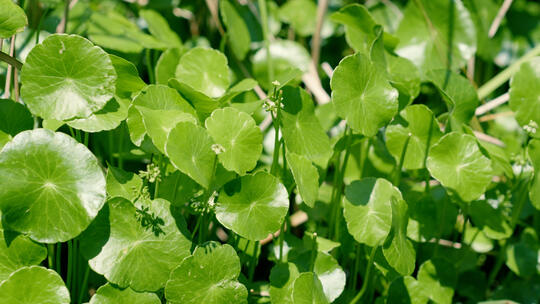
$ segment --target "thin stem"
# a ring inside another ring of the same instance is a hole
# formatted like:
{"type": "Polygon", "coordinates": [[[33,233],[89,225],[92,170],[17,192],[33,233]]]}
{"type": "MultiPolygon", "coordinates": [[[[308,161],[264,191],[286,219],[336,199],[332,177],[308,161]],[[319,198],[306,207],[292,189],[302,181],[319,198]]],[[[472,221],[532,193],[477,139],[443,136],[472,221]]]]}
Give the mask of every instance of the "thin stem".
{"type": "Polygon", "coordinates": [[[70,5],[70,0],[66,0],[65,3],[63,16],[61,20],[56,29],[57,33],[66,33],[67,31],[67,27],[69,15],[70,5]]]}
{"type": "Polygon", "coordinates": [[[516,71],[518,71],[521,64],[539,55],[540,55],[540,45],[538,45],[511,65],[502,71],[479,88],[477,92],[480,100],[483,100],[499,87],[511,78],[516,71]]]}
{"type": "Polygon", "coordinates": [[[312,246],[311,253],[310,268],[310,272],[313,272],[317,255],[317,249],[318,251],[317,244],[317,234],[318,233],[314,232],[312,238],[312,246]]]}
{"type": "Polygon", "coordinates": [[[315,32],[313,35],[311,53],[312,57],[312,61],[315,67],[317,67],[319,62],[320,54],[321,35],[321,31],[324,19],[328,6],[328,0],[318,0],[317,3],[317,19],[315,32]]]}
{"type": "Polygon", "coordinates": [[[250,263],[249,268],[249,281],[252,282],[253,280],[254,275],[256,266],[258,261],[258,254],[260,245],[259,241],[256,241],[255,244],[255,250],[250,263]]]}
{"type": "Polygon", "coordinates": [[[56,268],[57,269],[55,269],[58,274],[61,274],[61,243],[57,243],[56,246],[55,256],[56,262],[55,260],[56,268]]]}
{"type": "Polygon", "coordinates": [[[82,282],[78,298],[78,302],[79,304],[83,302],[85,294],[87,294],[87,290],[88,280],[90,269],[87,262],[86,264],[85,262],[85,271],[84,273],[82,282]]]}
{"type": "Polygon", "coordinates": [[[49,244],[47,245],[48,253],[48,257],[47,255],[48,267],[50,269],[54,269],[55,265],[54,264],[55,256],[54,258],[55,249],[54,244],[49,244]]]}
{"type": "Polygon", "coordinates": [[[267,57],[267,64],[268,82],[270,83],[274,80],[274,76],[273,65],[270,53],[270,41],[268,27],[268,23],[267,4],[265,0],[258,0],[258,3],[260,12],[262,31],[263,29],[263,35],[267,57]]]}
{"type": "MultiPolygon", "coordinates": [[[[8,67],[6,75],[6,79],[4,93],[4,98],[9,98],[10,96],[10,92],[13,68],[14,66],[10,64],[8,67]]],[[[16,36],[14,34],[11,39],[10,48],[10,52],[8,57],[13,58],[15,58],[15,40],[16,36]]],[[[0,54],[5,54],[1,52],[0,52],[0,54]]]]}
{"type": "Polygon", "coordinates": [[[396,187],[399,186],[401,178],[401,173],[403,165],[403,164],[410,139],[412,135],[413,134],[409,133],[407,138],[406,138],[402,152],[400,156],[400,159],[398,164],[396,164],[394,174],[394,184],[396,187]]]}
{"type": "Polygon", "coordinates": [[[67,242],[68,252],[68,258],[67,273],[67,277],[66,281],[68,290],[71,290],[72,283],[73,267],[73,245],[72,240],[70,240],[67,242]]]}
{"type": "Polygon", "coordinates": [[[279,238],[279,261],[282,262],[283,262],[283,255],[284,239],[285,229],[286,219],[285,219],[282,224],[281,226],[279,238]]]}
{"type": "Polygon", "coordinates": [[[5,52],[0,51],[0,60],[5,62],[19,70],[23,68],[22,67],[23,63],[8,54],[4,53],[5,52]]]}
{"type": "Polygon", "coordinates": [[[352,277],[352,283],[350,287],[353,290],[355,290],[357,285],[357,280],[359,268],[360,260],[360,254],[361,248],[360,244],[356,244],[355,242],[356,251],[355,258],[355,262],[352,277]]]}
{"type": "Polygon", "coordinates": [[[150,49],[146,49],[145,52],[145,57],[148,73],[149,80],[151,84],[154,84],[155,82],[155,77],[152,63],[151,62],[150,53],[150,49]]]}
{"type": "Polygon", "coordinates": [[[372,248],[366,270],[361,290],[359,292],[353,299],[350,303],[353,304],[357,303],[362,297],[365,293],[370,279],[371,270],[374,260],[374,258],[378,245],[377,245],[372,248]]]}
{"type": "Polygon", "coordinates": [[[514,0],[504,0],[504,1],[498,12],[489,29],[488,33],[488,37],[491,38],[495,35],[500,25],[502,20],[510,7],[513,1],[514,0]]]}
{"type": "Polygon", "coordinates": [[[339,174],[336,187],[336,194],[333,202],[332,203],[333,208],[334,206],[335,212],[333,213],[334,217],[334,239],[339,239],[340,232],[339,230],[340,220],[340,216],[341,200],[344,176],[348,161],[351,151],[352,130],[347,126],[345,130],[346,137],[348,136],[346,144],[346,150],[344,158],[339,174]]]}
{"type": "MultiPolygon", "coordinates": [[[[279,156],[280,152],[279,150],[281,142],[279,139],[279,132],[281,119],[281,115],[280,110],[281,106],[280,101],[275,98],[274,97],[274,100],[277,106],[276,115],[274,119],[273,118],[273,122],[275,133],[274,140],[274,144],[273,159],[271,167],[271,174],[276,175],[279,165],[279,156]]],[[[274,96],[275,97],[275,93],[274,96]]]]}

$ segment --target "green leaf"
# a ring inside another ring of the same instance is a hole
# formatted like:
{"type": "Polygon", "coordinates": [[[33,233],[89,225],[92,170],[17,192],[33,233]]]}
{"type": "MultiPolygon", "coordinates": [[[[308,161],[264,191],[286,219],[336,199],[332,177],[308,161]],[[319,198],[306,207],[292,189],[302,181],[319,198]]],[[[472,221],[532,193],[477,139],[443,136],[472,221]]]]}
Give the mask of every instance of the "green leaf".
{"type": "Polygon", "coordinates": [[[439,0],[420,0],[418,1],[410,1],[404,11],[404,16],[395,34],[400,40],[396,50],[397,54],[410,60],[423,72],[437,68],[449,68],[455,70],[464,65],[474,54],[476,50],[476,31],[469,13],[460,0],[453,1],[439,0]]]}
{"type": "Polygon", "coordinates": [[[382,245],[382,241],[386,239],[392,227],[392,200],[402,200],[402,196],[398,189],[385,179],[379,178],[378,179],[370,177],[359,181],[355,181],[346,187],[345,192],[346,199],[344,206],[344,215],[349,233],[353,236],[355,240],[371,247],[382,245]]]}
{"type": "Polygon", "coordinates": [[[178,227],[179,224],[171,214],[169,202],[162,199],[132,203],[122,198],[117,198],[108,201],[107,206],[101,211],[99,216],[81,236],[81,250],[89,260],[90,267],[96,272],[105,276],[108,281],[122,288],[130,287],[136,291],[156,291],[164,287],[170,273],[185,257],[189,256],[191,243],[178,227]],[[159,226],[163,233],[155,233],[148,227],[144,227],[137,217],[136,209],[148,208],[148,213],[154,215],[163,221],[159,226]]]}
{"type": "Polygon", "coordinates": [[[416,254],[415,250],[411,241],[407,239],[408,211],[407,203],[403,200],[398,200],[394,199],[391,201],[392,207],[392,228],[389,236],[383,247],[383,254],[390,265],[397,271],[404,276],[411,275],[415,268],[416,254]]]}
{"type": "Polygon", "coordinates": [[[275,231],[279,230],[289,207],[289,203],[287,191],[277,178],[265,172],[261,171],[251,175],[247,175],[225,186],[221,192],[219,197],[219,201],[216,207],[216,217],[221,224],[243,237],[255,241],[262,240],[275,231]]]}
{"type": "Polygon", "coordinates": [[[240,261],[234,249],[228,245],[221,245],[216,242],[210,242],[196,248],[192,255],[183,260],[181,264],[172,272],[165,288],[165,296],[168,302],[172,304],[179,303],[206,303],[210,304],[227,303],[247,303],[247,291],[246,287],[237,281],[241,268],[240,261]]]}
{"type": "Polygon", "coordinates": [[[93,12],[88,23],[88,37],[95,43],[105,48],[127,53],[140,53],[145,49],[157,49],[162,50],[168,48],[170,41],[164,42],[159,40],[153,36],[142,32],[136,25],[118,12],[111,9],[105,14],[97,12],[93,12]]]}
{"type": "Polygon", "coordinates": [[[322,304],[331,303],[327,300],[323,290],[322,285],[318,277],[315,273],[309,272],[301,273],[296,279],[293,284],[293,303],[298,304],[322,304]]]}
{"type": "Polygon", "coordinates": [[[503,214],[501,209],[495,209],[487,201],[473,201],[469,206],[469,213],[473,222],[488,238],[498,240],[509,238],[512,234],[513,230],[503,214]]]}
{"type": "Polygon", "coordinates": [[[23,131],[26,130],[32,129],[34,125],[34,121],[31,114],[25,106],[12,100],[6,99],[0,99],[0,131],[1,131],[12,136],[14,136],[23,131]]]}
{"type": "Polygon", "coordinates": [[[271,269],[270,278],[270,297],[272,303],[281,303],[286,304],[293,303],[293,285],[296,278],[301,274],[297,266],[293,263],[282,263],[276,265],[271,269]]]}
{"type": "Polygon", "coordinates": [[[205,123],[208,133],[216,144],[222,149],[218,155],[218,159],[223,165],[225,169],[236,172],[240,175],[245,175],[247,171],[254,169],[259,159],[262,152],[262,144],[263,138],[261,130],[256,124],[255,120],[249,115],[230,107],[215,110],[210,117],[206,119],[205,123]]]}
{"type": "Polygon", "coordinates": [[[136,292],[129,288],[124,289],[120,289],[114,286],[109,283],[101,286],[90,300],[89,304],[160,304],[161,302],[159,298],[156,294],[152,293],[142,293],[136,292]]]}
{"type": "Polygon", "coordinates": [[[382,71],[377,67],[363,54],[357,52],[357,54],[345,57],[334,71],[331,81],[332,95],[332,101],[338,115],[345,120],[354,131],[367,136],[372,136],[376,134],[378,129],[386,125],[394,116],[397,112],[398,108],[398,91],[391,86],[382,71]]]}
{"type": "Polygon", "coordinates": [[[130,99],[112,98],[105,106],[104,108],[90,115],[89,117],[67,121],[67,123],[70,127],[92,133],[114,129],[120,125],[120,123],[126,119],[128,115],[128,108],[130,104],[130,99]]]}
{"type": "Polygon", "coordinates": [[[301,71],[300,75],[307,72],[311,63],[311,59],[309,54],[305,48],[300,44],[294,41],[276,39],[270,43],[270,54],[274,75],[274,79],[270,80],[268,78],[268,55],[264,47],[257,51],[252,58],[253,72],[255,77],[262,87],[269,90],[272,86],[271,82],[277,80],[283,83],[282,79],[286,79],[291,75],[291,71],[296,70],[296,69],[301,71]]]}
{"type": "Polygon", "coordinates": [[[137,175],[131,172],[127,172],[121,169],[109,165],[106,177],[106,182],[107,194],[109,198],[122,197],[128,200],[133,201],[137,196],[138,191],[142,188],[143,182],[141,178],[137,175]]]}
{"type": "Polygon", "coordinates": [[[282,89],[283,93],[283,102],[284,106],[281,112],[281,116],[283,138],[288,151],[305,157],[309,160],[322,167],[326,167],[327,162],[333,153],[328,136],[315,115],[313,102],[308,94],[302,89],[289,86],[286,86],[282,89]]]}
{"type": "Polygon", "coordinates": [[[167,85],[170,78],[175,78],[176,68],[183,53],[182,49],[175,48],[171,48],[173,49],[168,49],[162,53],[156,64],[155,71],[156,83],[159,84],[167,85]]]}
{"type": "Polygon", "coordinates": [[[164,138],[166,140],[169,129],[175,126],[175,122],[181,121],[187,117],[181,113],[191,114],[195,118],[197,117],[195,111],[187,101],[179,95],[177,91],[164,85],[148,85],[146,89],[138,94],[133,101],[132,105],[129,109],[127,123],[130,133],[131,140],[137,145],[140,145],[148,133],[147,126],[153,127],[153,134],[158,142],[154,144],[162,144],[164,138]],[[155,119],[155,117],[167,112],[171,112],[164,121],[165,130],[160,128],[161,121],[155,119]],[[142,114],[147,114],[146,122],[142,114]],[[177,118],[181,115],[180,120],[177,118]]]}
{"type": "Polygon", "coordinates": [[[227,33],[229,41],[231,45],[232,50],[237,59],[242,60],[245,58],[250,49],[251,39],[249,31],[247,26],[244,20],[238,12],[233,4],[226,0],[220,2],[220,10],[223,22],[227,28],[227,33]]]}
{"type": "Polygon", "coordinates": [[[116,88],[115,95],[122,98],[131,99],[132,95],[144,89],[147,85],[140,77],[137,69],[134,64],[127,60],[115,55],[109,54],[112,63],[117,75],[116,84],[116,88]]]}
{"type": "Polygon", "coordinates": [[[179,171],[174,171],[172,174],[166,175],[163,179],[159,184],[159,189],[158,196],[171,202],[171,206],[184,206],[190,199],[194,197],[196,193],[200,190],[200,186],[193,180],[186,175],[179,171]]]}
{"type": "Polygon", "coordinates": [[[207,48],[197,47],[187,52],[181,57],[176,70],[176,79],[180,82],[190,87],[196,91],[205,95],[211,98],[217,98],[223,96],[230,84],[229,70],[226,56],[222,53],[216,50],[207,48]]]}
{"type": "Polygon", "coordinates": [[[426,154],[431,146],[439,140],[442,135],[438,123],[430,109],[424,105],[420,104],[407,106],[394,121],[392,124],[387,127],[385,132],[387,149],[398,163],[407,142],[407,146],[405,156],[402,166],[406,169],[420,169],[424,167],[424,162],[426,158],[426,154]]]}
{"type": "Polygon", "coordinates": [[[11,0],[0,0],[0,6],[2,9],[0,12],[0,39],[9,38],[15,34],[23,31],[25,27],[28,23],[27,17],[23,9],[11,0]]]}
{"type": "Polygon", "coordinates": [[[317,17],[317,5],[313,1],[309,0],[289,0],[278,9],[279,16],[284,22],[289,23],[298,35],[303,36],[309,36],[313,34],[316,29],[317,17]]]}
{"type": "Polygon", "coordinates": [[[3,230],[0,224],[0,282],[6,280],[10,274],[22,267],[36,265],[40,264],[47,257],[47,251],[45,247],[40,244],[34,242],[24,235],[16,235],[13,239],[12,232],[3,230]]]}
{"type": "Polygon", "coordinates": [[[165,147],[166,153],[174,167],[190,177],[202,186],[208,189],[214,174],[217,155],[212,149],[213,141],[204,128],[189,122],[180,122],[171,130],[165,147]]]}
{"type": "Polygon", "coordinates": [[[387,64],[386,68],[389,82],[399,91],[399,109],[402,109],[411,103],[419,94],[421,81],[420,74],[417,67],[409,60],[405,58],[387,54],[386,58],[387,64]]]}
{"type": "Polygon", "coordinates": [[[12,274],[4,281],[0,283],[0,297],[3,303],[30,304],[70,304],[70,295],[61,278],[55,271],[38,266],[22,267],[12,274]]]}
{"type": "Polygon", "coordinates": [[[145,20],[148,26],[148,29],[153,36],[163,43],[168,45],[169,48],[182,48],[182,43],[180,39],[176,33],[170,28],[168,23],[166,19],[156,11],[147,9],[144,9],[139,11],[140,16],[145,20]]]}
{"type": "Polygon", "coordinates": [[[391,283],[388,289],[387,303],[406,304],[423,304],[427,303],[429,299],[427,295],[424,294],[424,291],[420,283],[411,276],[405,276],[396,279],[391,283]]]}
{"type": "Polygon", "coordinates": [[[536,209],[540,209],[540,149],[540,140],[534,139],[529,142],[527,149],[528,154],[534,167],[534,176],[533,180],[530,185],[529,192],[529,196],[531,203],[536,209]]]}
{"type": "Polygon", "coordinates": [[[540,57],[536,57],[526,62],[522,63],[518,71],[515,73],[510,82],[510,88],[509,92],[510,96],[509,103],[510,107],[515,113],[515,118],[522,127],[529,126],[533,137],[538,137],[537,129],[540,125],[540,91],[539,87],[540,83],[540,57]]]}
{"type": "Polygon", "coordinates": [[[491,181],[493,175],[492,164],[491,160],[483,154],[475,138],[471,135],[452,132],[442,137],[439,141],[432,146],[428,154],[427,164],[427,168],[432,176],[440,182],[444,187],[454,191],[463,200],[468,202],[476,199],[485,192],[487,187],[491,181]]]}
{"type": "Polygon", "coordinates": [[[368,55],[373,41],[377,38],[376,34],[373,30],[376,25],[377,25],[365,6],[357,4],[351,4],[341,8],[338,12],[333,13],[330,20],[345,25],[345,36],[348,44],[357,52],[361,52],[368,55]]]}
{"type": "Polygon", "coordinates": [[[220,98],[213,98],[209,97],[203,93],[196,90],[189,85],[182,82],[175,78],[170,78],[168,84],[169,86],[175,89],[182,94],[183,97],[191,103],[196,110],[199,117],[202,122],[211,114],[213,110],[217,109],[220,105],[219,100],[227,96],[225,95],[220,98]]]}
{"type": "Polygon", "coordinates": [[[454,72],[442,69],[428,71],[426,77],[437,87],[447,105],[449,111],[452,130],[459,130],[458,127],[462,124],[468,124],[474,114],[479,102],[476,90],[472,85],[468,79],[454,72]]]}
{"type": "Polygon", "coordinates": [[[36,241],[47,243],[53,243],[66,241],[75,237],[87,227],[97,214],[105,202],[105,177],[95,157],[86,147],[67,135],[43,129],[20,132],[12,141],[5,145],[0,154],[0,208],[2,212],[4,227],[27,234],[36,241]]]}
{"type": "Polygon", "coordinates": [[[305,203],[309,206],[313,208],[319,192],[319,176],[317,168],[306,157],[287,151],[286,152],[286,159],[289,166],[290,167],[300,195],[305,203]]]}
{"type": "Polygon", "coordinates": [[[520,241],[509,245],[506,249],[506,264],[510,270],[520,277],[529,277],[536,274],[540,274],[540,247],[536,233],[531,227],[526,227],[521,236],[520,241]]]}
{"type": "Polygon", "coordinates": [[[103,50],[95,46],[85,38],[75,35],[55,34],[50,36],[30,51],[21,72],[21,96],[32,113],[45,119],[68,120],[66,119],[88,117],[93,113],[101,110],[112,97],[115,91],[116,73],[109,57],[103,50]]]}
{"type": "Polygon", "coordinates": [[[420,266],[417,277],[423,291],[420,293],[428,296],[430,300],[440,304],[451,303],[454,293],[454,289],[457,283],[457,271],[451,263],[442,259],[432,259],[425,262],[420,266]]]}

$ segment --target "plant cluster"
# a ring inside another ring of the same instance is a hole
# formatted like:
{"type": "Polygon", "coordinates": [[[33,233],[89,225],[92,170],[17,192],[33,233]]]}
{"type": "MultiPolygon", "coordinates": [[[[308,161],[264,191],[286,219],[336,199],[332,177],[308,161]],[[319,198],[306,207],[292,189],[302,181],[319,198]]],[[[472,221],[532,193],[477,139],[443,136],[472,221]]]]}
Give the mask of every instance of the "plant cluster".
{"type": "Polygon", "coordinates": [[[540,297],[540,89],[540,3],[523,0],[370,0],[357,2],[346,0],[154,0],[0,0],[0,82],[5,84],[0,109],[0,304],[86,303],[95,304],[222,303],[539,303],[540,297]]]}

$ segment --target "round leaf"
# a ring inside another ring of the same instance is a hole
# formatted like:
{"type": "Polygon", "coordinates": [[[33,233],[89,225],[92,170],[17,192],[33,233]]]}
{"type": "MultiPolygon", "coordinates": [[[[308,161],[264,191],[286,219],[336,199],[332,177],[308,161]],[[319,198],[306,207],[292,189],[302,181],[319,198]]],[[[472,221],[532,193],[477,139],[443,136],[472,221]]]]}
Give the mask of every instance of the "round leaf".
{"type": "Polygon", "coordinates": [[[277,178],[265,172],[260,171],[252,175],[247,175],[225,186],[221,192],[219,197],[219,201],[216,207],[216,216],[219,222],[241,236],[250,240],[257,241],[266,238],[269,234],[279,230],[289,207],[289,203],[287,191],[277,178]]]}
{"type": "Polygon", "coordinates": [[[428,143],[430,147],[439,140],[442,135],[437,122],[429,108],[423,105],[412,105],[405,108],[396,119],[395,122],[386,128],[386,143],[388,150],[397,161],[399,161],[408,138],[409,138],[403,164],[403,168],[408,169],[420,169],[424,167],[424,163],[428,149],[428,143]]]}
{"type": "Polygon", "coordinates": [[[205,188],[209,188],[213,174],[217,155],[212,149],[213,142],[205,129],[190,122],[179,122],[176,126],[169,134],[165,149],[168,156],[172,164],[178,169],[190,177],[205,188]]]}
{"type": "Polygon", "coordinates": [[[156,294],[152,293],[140,293],[136,292],[129,288],[123,289],[123,290],[115,287],[109,283],[107,283],[99,288],[91,299],[89,304],[160,304],[161,302],[159,298],[156,294]]]}
{"type": "Polygon", "coordinates": [[[226,56],[222,53],[216,50],[212,49],[197,47],[187,52],[181,57],[176,70],[176,79],[180,82],[186,84],[195,90],[212,98],[217,98],[222,96],[230,85],[229,70],[226,56]]]}
{"type": "Polygon", "coordinates": [[[326,299],[321,282],[315,273],[310,272],[306,272],[299,275],[294,282],[293,287],[293,303],[298,304],[322,304],[331,303],[326,299]]]}
{"type": "Polygon", "coordinates": [[[183,260],[181,264],[172,272],[165,288],[165,296],[168,302],[173,304],[180,303],[192,304],[201,303],[215,304],[226,303],[247,303],[247,291],[246,287],[237,281],[241,269],[240,261],[234,249],[228,245],[220,245],[215,242],[209,242],[196,249],[192,255],[183,260]]]}
{"type": "Polygon", "coordinates": [[[7,99],[0,99],[0,131],[12,136],[14,136],[25,130],[33,129],[34,121],[31,114],[26,107],[21,104],[11,100],[7,99]]]}
{"type": "Polygon", "coordinates": [[[366,178],[359,181],[355,181],[346,187],[345,192],[346,198],[344,208],[344,215],[349,233],[359,242],[372,247],[380,245],[386,238],[390,231],[392,223],[392,200],[402,200],[402,196],[398,189],[385,179],[366,178]]]}
{"type": "Polygon", "coordinates": [[[391,233],[383,247],[383,253],[389,265],[390,265],[398,272],[403,275],[410,275],[415,270],[416,254],[412,242],[407,239],[408,211],[407,203],[403,200],[392,200],[392,228],[391,233]]]}
{"type": "Polygon", "coordinates": [[[482,195],[491,181],[493,173],[491,160],[482,153],[476,140],[472,135],[451,132],[440,139],[429,151],[427,162],[427,167],[431,175],[440,182],[445,187],[455,191],[461,199],[468,202],[476,199],[482,195]]]}
{"type": "Polygon", "coordinates": [[[105,177],[95,157],[86,147],[67,135],[44,129],[20,132],[12,141],[7,144],[0,153],[0,208],[3,214],[3,224],[11,229],[27,234],[33,239],[40,242],[53,243],[66,241],[75,237],[87,227],[97,214],[105,202],[105,177]]]}
{"type": "Polygon", "coordinates": [[[424,291],[418,281],[413,278],[409,276],[405,276],[392,281],[388,290],[388,294],[387,303],[408,304],[423,304],[427,303],[429,299],[424,293],[424,291]]]}
{"type": "Polygon", "coordinates": [[[33,304],[70,304],[70,298],[69,292],[61,278],[55,271],[36,266],[22,268],[12,274],[4,281],[0,285],[0,298],[2,303],[33,304]]]}
{"type": "Polygon", "coordinates": [[[216,144],[220,145],[223,151],[217,155],[220,161],[226,169],[234,171],[241,175],[245,175],[246,172],[252,170],[256,165],[262,151],[262,143],[263,137],[260,129],[251,116],[236,109],[228,107],[228,108],[215,110],[209,118],[207,118],[205,123],[208,133],[216,144]]]}
{"type": "Polygon", "coordinates": [[[0,12],[0,39],[9,38],[15,34],[23,31],[28,22],[27,17],[23,9],[11,0],[0,0],[0,6],[2,9],[0,12]]]}
{"type": "Polygon", "coordinates": [[[50,36],[30,51],[21,72],[21,96],[32,113],[46,119],[65,120],[78,117],[87,117],[103,108],[113,96],[115,89],[116,73],[109,57],[103,50],[84,38],[76,35],[55,34],[50,36]]]}
{"type": "Polygon", "coordinates": [[[372,136],[376,134],[378,129],[386,125],[394,116],[397,112],[398,108],[398,91],[391,86],[386,78],[384,73],[376,66],[363,54],[359,53],[346,57],[342,60],[334,72],[331,80],[332,96],[332,101],[338,115],[345,120],[354,131],[367,136],[372,136]]]}
{"type": "Polygon", "coordinates": [[[11,234],[13,232],[4,231],[0,225],[0,282],[8,278],[9,275],[18,269],[27,266],[37,265],[47,257],[47,251],[45,247],[32,241],[27,237],[23,235],[17,235],[13,240],[11,234]]]}
{"type": "Polygon", "coordinates": [[[291,170],[300,195],[305,203],[309,206],[313,208],[318,195],[319,187],[319,176],[317,168],[312,163],[312,162],[305,157],[288,151],[286,151],[286,160],[291,170]]]}
{"type": "Polygon", "coordinates": [[[395,34],[400,40],[396,50],[397,54],[410,60],[423,71],[436,68],[444,68],[448,67],[455,69],[464,65],[474,54],[476,50],[476,31],[470,15],[461,0],[452,1],[440,0],[423,0],[419,1],[410,1],[404,11],[404,16],[395,34]]]}
{"type": "Polygon", "coordinates": [[[457,282],[457,269],[449,262],[443,259],[434,259],[432,260],[428,260],[421,265],[418,272],[417,277],[423,291],[420,293],[429,297],[433,302],[442,304],[451,303],[454,293],[454,289],[457,282]]]}
{"type": "Polygon", "coordinates": [[[540,134],[537,130],[540,125],[540,57],[536,57],[526,62],[522,63],[518,71],[515,73],[510,82],[510,89],[509,91],[510,97],[509,101],[510,107],[515,113],[517,122],[522,126],[530,126],[534,137],[538,137],[540,134]]]}
{"type": "Polygon", "coordinates": [[[150,202],[142,202],[138,201],[134,204],[122,198],[118,198],[109,201],[96,220],[81,237],[81,244],[87,257],[91,268],[96,272],[105,276],[108,281],[122,288],[129,287],[137,291],[156,291],[164,287],[170,273],[190,252],[191,243],[179,229],[175,220],[171,214],[169,202],[162,199],[157,199],[150,202]],[[163,221],[157,224],[161,231],[156,233],[149,226],[144,227],[138,215],[147,208],[146,213],[163,221]]]}

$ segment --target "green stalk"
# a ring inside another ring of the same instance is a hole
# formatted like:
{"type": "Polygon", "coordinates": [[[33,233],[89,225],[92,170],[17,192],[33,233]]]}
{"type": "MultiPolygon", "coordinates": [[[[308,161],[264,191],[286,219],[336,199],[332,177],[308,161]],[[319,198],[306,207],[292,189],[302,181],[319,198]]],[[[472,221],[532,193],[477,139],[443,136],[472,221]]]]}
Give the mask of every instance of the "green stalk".
{"type": "Polygon", "coordinates": [[[338,240],[340,235],[340,231],[339,227],[340,223],[340,213],[342,192],[344,175],[350,154],[351,150],[352,130],[347,126],[345,130],[346,137],[348,136],[346,144],[346,150],[344,158],[339,174],[336,187],[336,194],[333,201],[331,205],[333,206],[334,210],[333,214],[334,218],[333,217],[334,231],[334,240],[338,240]]]}
{"type": "Polygon", "coordinates": [[[360,244],[355,244],[356,249],[355,262],[352,277],[352,283],[350,287],[353,290],[355,290],[357,285],[357,280],[359,268],[360,260],[360,254],[361,248],[360,244]]]}
{"type": "Polygon", "coordinates": [[[317,244],[317,234],[318,233],[314,232],[312,238],[312,246],[310,264],[310,272],[313,272],[317,255],[317,249],[318,251],[317,244]]]}
{"type": "Polygon", "coordinates": [[[23,63],[19,61],[15,58],[1,51],[0,52],[0,61],[3,61],[9,64],[15,68],[21,71],[23,63]]]}
{"type": "Polygon", "coordinates": [[[145,58],[148,71],[148,75],[150,83],[153,84],[155,83],[155,77],[153,69],[153,66],[151,62],[150,53],[150,49],[146,49],[145,52],[145,58]]]}
{"type": "Polygon", "coordinates": [[[73,262],[73,247],[72,240],[70,240],[67,242],[68,250],[68,257],[67,276],[66,283],[68,290],[71,290],[72,282],[73,262]]]}
{"type": "Polygon", "coordinates": [[[48,263],[48,267],[49,269],[53,269],[55,268],[54,261],[55,260],[54,253],[55,249],[53,244],[49,244],[47,245],[48,253],[47,259],[48,263]]]}
{"type": "Polygon", "coordinates": [[[285,218],[281,226],[279,238],[279,261],[282,262],[283,260],[283,254],[284,240],[285,228],[286,220],[285,218]]]}
{"type": "Polygon", "coordinates": [[[84,273],[82,282],[78,298],[78,304],[82,303],[84,299],[84,297],[87,292],[88,279],[90,270],[90,269],[87,262],[85,265],[85,271],[84,273]]]}
{"type": "Polygon", "coordinates": [[[521,64],[539,55],[540,55],[540,45],[538,45],[511,65],[502,71],[494,77],[480,87],[477,92],[480,100],[482,100],[489,96],[490,94],[507,81],[508,81],[519,68],[521,64]]]}
{"type": "Polygon", "coordinates": [[[279,165],[280,144],[281,142],[279,139],[279,128],[281,116],[280,113],[280,107],[278,104],[276,117],[273,119],[273,123],[275,132],[274,141],[274,145],[273,158],[270,173],[275,176],[277,172],[279,165]]]}
{"type": "Polygon", "coordinates": [[[362,298],[366,291],[369,283],[371,273],[371,269],[374,261],[374,258],[378,245],[377,245],[372,248],[369,259],[365,274],[364,279],[361,290],[359,292],[353,299],[350,303],[350,304],[354,304],[356,303],[362,298]]]}
{"type": "Polygon", "coordinates": [[[265,45],[265,48],[267,56],[267,64],[268,82],[270,83],[274,80],[274,76],[273,65],[270,53],[270,44],[268,27],[268,23],[267,4],[265,0],[258,0],[258,4],[260,12],[262,30],[263,32],[263,37],[265,45]]]}
{"type": "Polygon", "coordinates": [[[396,165],[394,173],[394,184],[397,188],[399,186],[401,178],[401,173],[406,153],[411,136],[411,134],[410,133],[406,140],[401,154],[400,157],[399,163],[397,164],[396,165]]]}
{"type": "Polygon", "coordinates": [[[56,262],[55,260],[56,268],[56,272],[61,275],[61,243],[57,243],[56,246],[55,256],[56,262]]]}
{"type": "Polygon", "coordinates": [[[257,240],[255,243],[255,251],[252,257],[249,267],[249,281],[253,283],[253,279],[255,270],[258,260],[258,255],[260,244],[259,240],[258,242],[257,240]]]}

